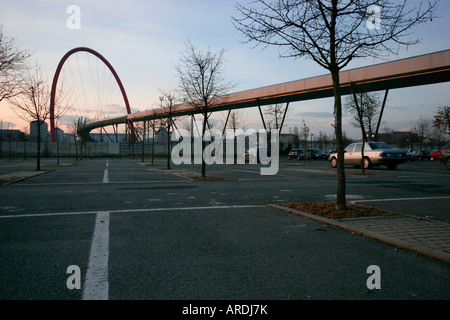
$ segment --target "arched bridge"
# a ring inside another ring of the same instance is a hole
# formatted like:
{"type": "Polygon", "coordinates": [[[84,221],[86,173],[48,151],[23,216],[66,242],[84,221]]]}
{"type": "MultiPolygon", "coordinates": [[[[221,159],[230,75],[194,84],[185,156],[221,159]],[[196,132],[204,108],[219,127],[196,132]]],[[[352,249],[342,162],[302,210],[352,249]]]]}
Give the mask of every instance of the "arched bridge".
{"type": "MultiPolygon", "coordinates": [[[[402,88],[446,82],[450,80],[450,50],[437,52],[375,65],[340,72],[341,90],[341,95],[352,94],[352,86],[363,84],[366,92],[385,90],[387,95],[388,90],[402,88]]],[[[210,107],[208,111],[213,112],[253,107],[259,107],[279,103],[287,103],[299,101],[332,97],[333,91],[331,74],[263,87],[230,94],[217,99],[216,103],[210,107]]],[[[121,117],[87,124],[82,130],[87,133],[96,128],[115,124],[135,122],[168,117],[168,111],[164,108],[128,114],[121,117]]],[[[187,103],[174,106],[171,111],[171,117],[199,114],[201,111],[187,103]]]]}
{"type": "MultiPolygon", "coordinates": [[[[53,79],[52,84],[50,100],[50,125],[51,135],[52,141],[56,141],[55,126],[55,106],[56,94],[57,86],[61,71],[65,63],[70,56],[78,52],[86,52],[97,57],[101,61],[105,64],[112,74],[119,87],[126,108],[127,114],[131,114],[131,110],[126,92],[122,83],[117,73],[113,67],[106,58],[104,58],[101,54],[94,50],[86,47],[78,47],[69,51],[63,56],[58,65],[53,79]]],[[[87,137],[90,131],[94,128],[106,126],[121,123],[126,123],[126,115],[116,121],[112,120],[107,120],[103,125],[103,121],[90,124],[94,127],[78,128],[78,134],[83,137],[87,137]]],[[[130,129],[134,130],[130,123],[130,129]]]]}

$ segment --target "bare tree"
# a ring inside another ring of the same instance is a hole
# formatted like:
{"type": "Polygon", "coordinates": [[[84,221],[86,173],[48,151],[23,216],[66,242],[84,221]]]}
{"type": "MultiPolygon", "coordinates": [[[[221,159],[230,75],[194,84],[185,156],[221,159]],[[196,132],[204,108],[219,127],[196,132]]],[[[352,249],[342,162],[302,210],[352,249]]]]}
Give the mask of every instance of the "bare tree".
{"type": "Polygon", "coordinates": [[[24,73],[27,69],[26,60],[32,55],[28,52],[20,49],[15,45],[15,40],[6,36],[4,27],[0,24],[0,102],[4,99],[9,99],[19,94],[22,88],[21,85],[24,79],[24,73]]]}
{"type": "Polygon", "coordinates": [[[379,94],[366,92],[367,91],[355,89],[352,96],[348,96],[345,102],[345,109],[352,114],[353,118],[352,124],[357,128],[360,128],[365,141],[372,141],[374,137],[373,129],[375,129],[375,119],[380,113],[379,109],[381,105],[380,100],[379,94]]]}
{"type": "Polygon", "coordinates": [[[148,121],[149,128],[151,128],[152,132],[152,158],[151,162],[153,166],[154,163],[154,150],[156,134],[158,134],[162,126],[161,121],[155,118],[156,116],[156,110],[153,110],[152,113],[154,117],[154,118],[148,121]]]}
{"type": "Polygon", "coordinates": [[[361,155],[361,165],[362,173],[365,174],[366,162],[364,154],[365,150],[365,143],[368,141],[372,141],[372,130],[374,118],[378,113],[379,99],[377,95],[373,93],[369,93],[365,91],[364,87],[352,88],[352,96],[347,97],[346,104],[346,109],[353,114],[353,119],[352,124],[356,127],[361,129],[362,140],[361,155]]]}
{"type": "MultiPolygon", "coordinates": [[[[437,141],[437,148],[440,149],[441,149],[443,142],[447,140],[445,140],[446,136],[446,133],[440,129],[434,126],[432,126],[431,130],[431,134],[432,138],[436,141],[437,141]]],[[[434,141],[433,142],[433,147],[434,145],[434,141]]]]}
{"type": "Polygon", "coordinates": [[[22,129],[22,130],[24,133],[24,137],[23,141],[24,145],[24,160],[27,160],[27,141],[29,137],[29,126],[24,126],[22,129]]]}
{"type": "Polygon", "coordinates": [[[74,140],[76,161],[78,161],[79,158],[78,153],[78,142],[77,144],[78,136],[78,128],[81,123],[80,121],[81,119],[76,120],[74,119],[73,119],[69,122],[67,122],[65,123],[69,131],[72,135],[73,139],[74,140]]]}
{"type": "Polygon", "coordinates": [[[60,138],[57,136],[59,127],[58,128],[59,122],[59,121],[64,115],[70,107],[67,102],[67,92],[65,92],[61,90],[57,90],[56,92],[54,108],[55,120],[55,129],[56,127],[55,133],[56,137],[57,157],[57,165],[61,164],[60,163],[59,146],[59,142],[60,138]]]}
{"type": "Polygon", "coordinates": [[[319,131],[319,135],[318,140],[320,150],[321,149],[325,149],[325,152],[328,147],[329,142],[329,138],[327,133],[323,131],[319,131]]]}
{"type": "Polygon", "coordinates": [[[294,148],[299,148],[300,146],[299,134],[299,130],[297,126],[296,125],[293,129],[293,133],[295,137],[294,140],[294,148]]]}
{"type": "Polygon", "coordinates": [[[192,116],[191,116],[187,118],[184,118],[180,125],[182,129],[183,129],[190,133],[191,139],[194,135],[195,127],[194,120],[192,116]]]}
{"type": "Polygon", "coordinates": [[[235,131],[237,129],[246,127],[245,126],[245,112],[242,110],[232,110],[230,113],[227,125],[227,128],[231,129],[235,131]]]}
{"type": "MultiPolygon", "coordinates": [[[[144,162],[145,150],[145,141],[147,133],[147,121],[143,120],[145,121],[137,122],[132,122],[133,132],[134,138],[136,142],[141,143],[141,162],[144,162]]],[[[133,157],[134,155],[134,144],[133,146],[133,157]]],[[[103,128],[100,128],[101,132],[103,131],[103,128]]]]}
{"type": "Polygon", "coordinates": [[[173,108],[176,101],[176,97],[174,91],[175,90],[160,90],[161,94],[160,98],[164,108],[167,114],[167,118],[161,123],[167,128],[167,168],[170,169],[171,155],[171,130],[174,125],[173,114],[173,108]]]}
{"type": "Polygon", "coordinates": [[[308,156],[308,139],[310,136],[310,129],[306,124],[305,120],[302,121],[302,125],[300,128],[299,136],[300,140],[303,144],[304,159],[304,163],[305,163],[311,159],[308,156]]]}
{"type": "Polygon", "coordinates": [[[201,176],[205,178],[206,165],[203,155],[205,148],[205,142],[203,139],[206,129],[211,106],[219,101],[223,102],[223,96],[227,94],[233,85],[225,82],[223,66],[225,62],[224,58],[225,50],[222,49],[215,53],[211,52],[209,49],[205,52],[198,49],[189,41],[187,41],[185,49],[182,53],[182,57],[176,67],[176,71],[178,75],[180,84],[180,88],[184,96],[184,100],[200,111],[203,117],[202,134],[202,161],[201,176]]]}
{"type": "Polygon", "coordinates": [[[383,135],[383,141],[388,144],[391,144],[392,142],[391,135],[392,129],[386,126],[382,128],[381,131],[383,135]]]}
{"type": "Polygon", "coordinates": [[[346,209],[346,181],[343,161],[342,112],[340,81],[339,72],[355,58],[370,57],[378,57],[384,53],[398,53],[400,45],[413,45],[419,41],[409,38],[413,26],[433,19],[438,0],[429,0],[427,5],[410,9],[405,0],[401,3],[390,0],[357,0],[351,1],[329,0],[274,0],[269,3],[265,0],[252,1],[253,7],[246,7],[239,4],[235,5],[241,17],[233,18],[234,25],[242,34],[248,43],[253,41],[256,45],[280,47],[280,57],[297,58],[306,57],[312,60],[330,72],[333,81],[334,103],[334,125],[338,155],[337,174],[338,178],[337,197],[336,205],[340,209],[346,209]]]}
{"type": "Polygon", "coordinates": [[[28,77],[21,83],[21,93],[9,99],[14,108],[13,109],[19,117],[26,121],[35,123],[37,127],[37,170],[40,170],[40,155],[41,133],[41,126],[47,119],[50,113],[50,108],[49,104],[50,98],[50,92],[47,83],[43,80],[39,68],[36,66],[33,74],[29,73],[28,77]]]}
{"type": "Polygon", "coordinates": [[[439,107],[434,116],[433,121],[433,127],[434,127],[448,134],[450,134],[450,107],[448,106],[443,106],[439,107]]]}
{"type": "Polygon", "coordinates": [[[264,112],[264,114],[266,117],[266,122],[267,128],[270,132],[271,129],[280,129],[281,126],[284,113],[283,104],[276,104],[274,105],[269,105],[264,112]]]}
{"type": "Polygon", "coordinates": [[[422,147],[426,138],[430,135],[431,122],[427,119],[420,118],[419,120],[418,120],[412,125],[411,130],[412,133],[417,135],[418,140],[419,144],[419,149],[420,155],[419,153],[419,157],[421,160],[423,156],[422,153],[422,147]]]}

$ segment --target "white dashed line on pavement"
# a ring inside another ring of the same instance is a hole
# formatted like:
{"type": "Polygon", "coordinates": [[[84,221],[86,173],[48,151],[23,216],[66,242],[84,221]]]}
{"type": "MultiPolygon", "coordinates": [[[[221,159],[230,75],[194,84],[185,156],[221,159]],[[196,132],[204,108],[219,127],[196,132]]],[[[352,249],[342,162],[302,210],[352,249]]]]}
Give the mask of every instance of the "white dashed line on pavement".
{"type": "Polygon", "coordinates": [[[98,212],[97,215],[94,233],[92,241],[88,267],[86,275],[83,294],[83,300],[108,300],[109,289],[108,276],[109,243],[109,212],[98,212]]]}

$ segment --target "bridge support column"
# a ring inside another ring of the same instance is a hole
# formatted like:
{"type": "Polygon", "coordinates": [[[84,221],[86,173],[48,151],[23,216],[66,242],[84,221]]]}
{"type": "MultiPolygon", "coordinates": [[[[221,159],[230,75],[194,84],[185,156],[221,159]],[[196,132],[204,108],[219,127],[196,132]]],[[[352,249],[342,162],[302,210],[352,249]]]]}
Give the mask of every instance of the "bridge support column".
{"type": "Polygon", "coordinates": [[[281,134],[281,133],[284,123],[286,115],[288,110],[289,104],[291,102],[287,102],[286,106],[282,120],[279,131],[280,136],[281,134]]]}
{"type": "Polygon", "coordinates": [[[375,135],[374,140],[377,141],[379,129],[381,122],[385,106],[386,103],[389,90],[389,88],[387,88],[385,92],[385,93],[381,109],[380,114],[377,125],[375,135]]]}
{"type": "Polygon", "coordinates": [[[260,113],[261,119],[265,130],[267,130],[263,114],[261,108],[260,104],[259,99],[255,100],[257,101],[258,108],[260,113]]]}

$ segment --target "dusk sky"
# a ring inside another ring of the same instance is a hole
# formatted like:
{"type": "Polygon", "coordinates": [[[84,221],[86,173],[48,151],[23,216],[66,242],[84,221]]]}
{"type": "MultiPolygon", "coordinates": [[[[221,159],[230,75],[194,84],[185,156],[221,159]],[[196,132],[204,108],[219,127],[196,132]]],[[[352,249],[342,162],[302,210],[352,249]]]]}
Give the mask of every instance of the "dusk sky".
{"type": "MultiPolygon", "coordinates": [[[[241,35],[232,24],[231,16],[237,16],[236,0],[207,1],[203,0],[182,1],[178,0],[85,1],[29,0],[8,1],[0,0],[0,24],[4,26],[7,36],[15,38],[19,48],[30,50],[33,54],[29,61],[31,65],[37,63],[50,84],[59,61],[67,51],[76,47],[89,47],[102,54],[113,66],[122,80],[133,111],[151,109],[159,106],[160,89],[176,88],[179,83],[174,68],[188,39],[200,49],[216,51],[222,48],[226,49],[225,78],[238,85],[232,91],[241,91],[326,74],[328,72],[309,59],[280,59],[276,47],[263,49],[243,42],[241,35]],[[71,4],[80,7],[80,29],[69,29],[66,22],[70,16],[66,11],[71,4]]],[[[421,118],[431,119],[437,108],[449,104],[450,86],[449,82],[441,84],[390,90],[383,125],[393,130],[406,131],[421,118]]],[[[450,37],[450,1],[442,0],[437,11],[438,18],[414,29],[414,36],[421,39],[421,43],[408,48],[402,48],[398,56],[391,56],[386,59],[362,59],[353,61],[345,70],[449,49],[450,37]]],[[[333,98],[291,103],[283,133],[296,126],[301,126],[303,118],[315,136],[321,131],[331,134],[333,118],[333,98]]],[[[12,113],[7,102],[0,102],[2,123],[10,122],[15,129],[22,130],[27,124],[12,113]]],[[[246,128],[262,129],[257,107],[245,110],[246,128]]],[[[350,125],[350,116],[344,115],[344,130],[351,138],[359,138],[360,130],[350,125]]],[[[245,5],[251,1],[238,1],[245,5]]],[[[221,119],[221,115],[212,116],[221,119]]]]}

